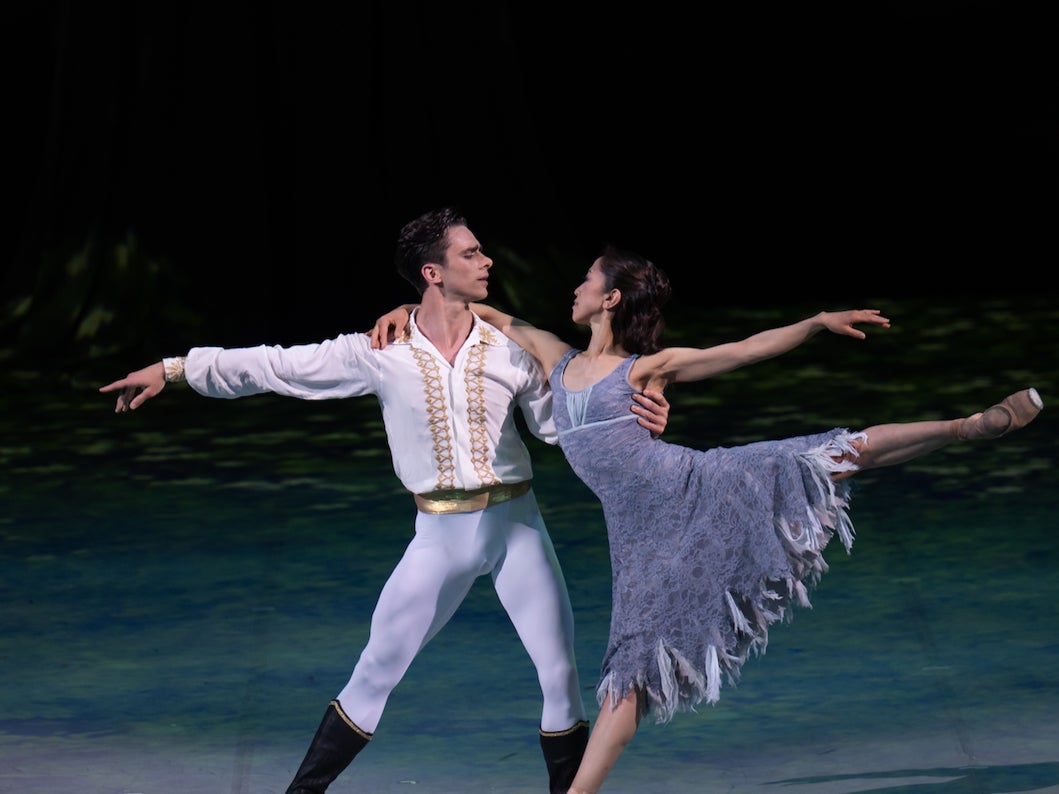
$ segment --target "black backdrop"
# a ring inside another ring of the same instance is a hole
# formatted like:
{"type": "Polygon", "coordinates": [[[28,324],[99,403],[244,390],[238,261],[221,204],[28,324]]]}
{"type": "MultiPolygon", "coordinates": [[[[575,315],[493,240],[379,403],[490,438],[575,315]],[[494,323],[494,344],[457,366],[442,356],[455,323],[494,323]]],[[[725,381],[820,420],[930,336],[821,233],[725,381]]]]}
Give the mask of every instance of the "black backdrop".
{"type": "Polygon", "coordinates": [[[1041,291],[1040,275],[1055,268],[1056,169],[1055,45],[1043,3],[959,2],[713,5],[472,2],[64,2],[9,4],[3,13],[9,210],[5,221],[2,330],[5,353],[103,355],[141,346],[150,356],[201,344],[295,343],[361,328],[387,307],[415,296],[392,270],[392,243],[402,221],[443,202],[460,206],[491,254],[508,249],[558,268],[564,292],[543,297],[565,311],[570,291],[602,241],[622,242],[657,260],[674,278],[677,299],[703,306],[818,299],[848,305],[867,296],[1041,291]]]}

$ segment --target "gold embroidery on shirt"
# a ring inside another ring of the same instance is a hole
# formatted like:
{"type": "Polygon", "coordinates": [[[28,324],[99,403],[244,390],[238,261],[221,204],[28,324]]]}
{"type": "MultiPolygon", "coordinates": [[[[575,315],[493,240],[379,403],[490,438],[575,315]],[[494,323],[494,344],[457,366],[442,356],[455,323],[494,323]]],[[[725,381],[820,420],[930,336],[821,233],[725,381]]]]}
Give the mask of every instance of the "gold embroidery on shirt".
{"type": "Polygon", "coordinates": [[[455,488],[455,468],[443,379],[439,372],[437,363],[430,354],[412,345],[411,350],[422,375],[428,423],[433,441],[433,448],[437,469],[436,491],[455,488]]]}
{"type": "Polygon", "coordinates": [[[478,325],[479,331],[479,335],[482,342],[488,345],[494,345],[498,344],[498,339],[491,329],[481,324],[478,325]]]}
{"type": "MultiPolygon", "coordinates": [[[[500,481],[490,466],[491,454],[487,424],[487,403],[485,395],[484,373],[488,347],[484,344],[478,344],[468,348],[467,365],[463,376],[467,390],[467,400],[468,426],[470,434],[472,464],[482,485],[499,485],[500,481]]],[[[483,338],[485,334],[482,328],[483,338]]]]}

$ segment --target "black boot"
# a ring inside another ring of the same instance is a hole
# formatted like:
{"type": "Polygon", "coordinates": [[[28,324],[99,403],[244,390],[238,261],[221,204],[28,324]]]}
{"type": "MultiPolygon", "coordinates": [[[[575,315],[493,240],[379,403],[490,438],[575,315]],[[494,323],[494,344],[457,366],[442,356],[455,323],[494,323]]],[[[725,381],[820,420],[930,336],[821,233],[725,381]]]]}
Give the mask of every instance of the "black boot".
{"type": "Polygon", "coordinates": [[[576,774],[587,745],[589,734],[589,723],[582,720],[566,731],[552,732],[540,731],[540,743],[549,774],[549,794],[567,794],[576,774]]]}
{"type": "Polygon", "coordinates": [[[285,794],[322,794],[372,738],[372,734],[362,731],[346,716],[337,700],[333,700],[329,705],[301,765],[285,794]]]}

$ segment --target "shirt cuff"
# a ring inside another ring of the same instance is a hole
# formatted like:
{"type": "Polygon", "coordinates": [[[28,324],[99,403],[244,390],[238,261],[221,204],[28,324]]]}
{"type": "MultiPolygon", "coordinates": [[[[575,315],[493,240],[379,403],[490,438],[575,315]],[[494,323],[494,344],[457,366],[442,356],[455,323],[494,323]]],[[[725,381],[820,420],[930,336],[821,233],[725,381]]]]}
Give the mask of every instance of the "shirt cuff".
{"type": "Polygon", "coordinates": [[[165,372],[165,381],[169,383],[185,381],[185,365],[186,357],[180,357],[175,357],[163,358],[162,361],[165,372]]]}

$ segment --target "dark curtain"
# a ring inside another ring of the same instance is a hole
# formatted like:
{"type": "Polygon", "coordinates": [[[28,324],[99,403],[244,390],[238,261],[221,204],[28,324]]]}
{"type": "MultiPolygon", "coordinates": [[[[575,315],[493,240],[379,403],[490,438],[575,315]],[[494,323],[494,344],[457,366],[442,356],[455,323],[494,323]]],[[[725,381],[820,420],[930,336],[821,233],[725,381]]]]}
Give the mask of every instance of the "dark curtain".
{"type": "Polygon", "coordinates": [[[622,242],[657,260],[674,278],[677,298],[698,306],[818,298],[849,304],[870,295],[1040,290],[1019,268],[1055,262],[1056,136],[1053,45],[1039,5],[984,2],[839,4],[792,11],[658,5],[369,2],[365,3],[57,1],[12,5],[5,9],[9,209],[5,226],[0,337],[4,358],[64,361],[95,357],[161,356],[198,344],[296,343],[368,327],[376,315],[415,295],[392,271],[392,243],[402,222],[442,202],[459,205],[497,262],[497,292],[543,324],[566,316],[570,293],[602,242],[622,242]]]}

